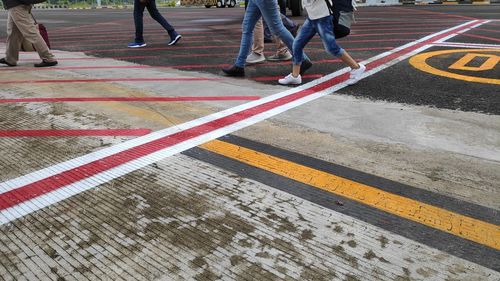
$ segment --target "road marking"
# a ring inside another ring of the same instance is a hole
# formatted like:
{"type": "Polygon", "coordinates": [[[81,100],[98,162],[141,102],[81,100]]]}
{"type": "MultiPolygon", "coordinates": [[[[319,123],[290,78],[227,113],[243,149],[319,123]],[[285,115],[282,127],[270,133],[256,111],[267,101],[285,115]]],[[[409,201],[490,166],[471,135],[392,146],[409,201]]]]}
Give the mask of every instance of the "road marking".
{"type": "Polygon", "coordinates": [[[150,129],[89,129],[87,130],[0,130],[0,137],[49,137],[58,136],[62,137],[79,136],[143,136],[152,132],[150,129]]]}
{"type": "Polygon", "coordinates": [[[184,82],[207,81],[217,81],[224,80],[221,78],[204,78],[182,77],[177,78],[169,77],[163,78],[112,78],[90,79],[61,79],[39,80],[11,80],[1,81],[0,79],[0,84],[12,84],[35,83],[35,84],[42,83],[89,83],[112,82],[156,82],[169,81],[184,82]]]}
{"type": "MultiPolygon", "coordinates": [[[[500,79],[488,78],[465,75],[442,70],[436,68],[428,64],[427,61],[430,58],[442,55],[446,55],[456,53],[493,52],[500,52],[500,49],[457,49],[452,50],[443,50],[425,53],[419,54],[411,58],[409,62],[412,66],[422,71],[432,74],[445,77],[450,78],[472,82],[492,84],[500,85],[500,79]]],[[[498,60],[494,60],[496,66],[498,64],[498,60]]]]}
{"type": "Polygon", "coordinates": [[[55,98],[24,98],[4,99],[0,99],[0,103],[19,103],[42,102],[46,102],[50,103],[55,102],[105,102],[109,101],[120,102],[171,102],[194,101],[240,101],[257,100],[261,98],[258,96],[180,96],[178,97],[77,97],[55,98]]]}
{"type": "Polygon", "coordinates": [[[461,70],[468,71],[484,71],[493,69],[497,65],[500,60],[500,56],[489,54],[480,54],[468,53],[463,57],[450,66],[449,65],[449,69],[461,70]],[[477,57],[482,57],[487,58],[485,62],[482,65],[478,66],[467,66],[467,63],[468,64],[477,57]]]}
{"type": "Polygon", "coordinates": [[[439,46],[447,47],[462,48],[468,48],[477,49],[481,48],[490,49],[500,49],[500,45],[494,44],[484,44],[470,43],[450,42],[443,42],[439,43],[435,43],[432,45],[439,46]]]}
{"type": "MultiPolygon", "coordinates": [[[[213,114],[141,137],[70,160],[40,170],[8,181],[0,183],[0,225],[4,224],[112,180],[173,155],[249,126],[291,109],[329,94],[347,86],[345,82],[348,78],[349,69],[345,68],[329,75],[295,88],[213,114]]],[[[367,71],[363,77],[372,75],[429,48],[431,43],[452,37],[460,32],[479,26],[487,21],[474,20],[425,37],[364,61],[367,71]]]]}
{"type": "Polygon", "coordinates": [[[216,153],[239,161],[244,163],[294,180],[344,197],[384,211],[434,228],[487,246],[495,249],[500,250],[500,226],[459,214],[405,197],[334,175],[247,148],[220,141],[215,140],[200,146],[200,147],[216,153]]]}

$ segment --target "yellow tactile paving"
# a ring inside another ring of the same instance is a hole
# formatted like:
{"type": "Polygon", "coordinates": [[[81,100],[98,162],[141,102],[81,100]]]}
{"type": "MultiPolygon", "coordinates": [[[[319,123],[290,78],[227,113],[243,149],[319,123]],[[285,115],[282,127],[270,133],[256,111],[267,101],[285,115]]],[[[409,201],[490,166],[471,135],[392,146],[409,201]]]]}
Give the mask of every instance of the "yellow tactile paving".
{"type": "Polygon", "coordinates": [[[219,154],[271,172],[342,196],[351,199],[387,212],[434,228],[490,247],[499,250],[500,246],[500,226],[492,224],[411,199],[384,191],[379,189],[298,164],[249,149],[221,141],[215,140],[200,146],[203,148],[219,154]]]}

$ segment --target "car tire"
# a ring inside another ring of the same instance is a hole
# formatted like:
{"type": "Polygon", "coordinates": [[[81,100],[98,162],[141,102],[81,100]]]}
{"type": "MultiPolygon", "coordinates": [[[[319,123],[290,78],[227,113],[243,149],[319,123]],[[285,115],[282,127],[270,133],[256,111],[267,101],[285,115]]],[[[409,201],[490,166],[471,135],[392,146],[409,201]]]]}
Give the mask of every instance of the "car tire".
{"type": "Polygon", "coordinates": [[[236,6],[236,0],[230,0],[228,6],[229,7],[233,8],[234,7],[236,6]]]}

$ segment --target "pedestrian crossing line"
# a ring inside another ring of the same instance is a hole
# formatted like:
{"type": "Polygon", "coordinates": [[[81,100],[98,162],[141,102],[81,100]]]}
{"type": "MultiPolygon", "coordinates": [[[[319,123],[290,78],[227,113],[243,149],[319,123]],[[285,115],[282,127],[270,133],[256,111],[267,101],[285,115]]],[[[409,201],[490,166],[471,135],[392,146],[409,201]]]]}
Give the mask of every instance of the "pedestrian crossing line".
{"type": "Polygon", "coordinates": [[[200,147],[210,151],[241,162],[273,173],[344,197],[392,214],[451,234],[489,247],[500,251],[500,226],[449,211],[445,209],[424,203],[402,196],[398,195],[373,187],[286,160],[243,147],[217,140],[203,144],[200,147]]]}

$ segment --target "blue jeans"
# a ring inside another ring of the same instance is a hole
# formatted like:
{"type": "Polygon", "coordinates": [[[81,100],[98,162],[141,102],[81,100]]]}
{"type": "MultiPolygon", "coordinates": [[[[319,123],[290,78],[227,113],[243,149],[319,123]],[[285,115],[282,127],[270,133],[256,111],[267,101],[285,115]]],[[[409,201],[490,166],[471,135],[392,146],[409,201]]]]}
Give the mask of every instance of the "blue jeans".
{"type": "MultiPolygon", "coordinates": [[[[242,25],[242,36],[240,50],[235,65],[239,67],[244,67],[246,59],[253,43],[253,31],[256,23],[262,16],[269,27],[272,33],[280,38],[291,51],[292,49],[294,39],[290,32],[285,28],[282,22],[278,5],[276,0],[249,0],[242,25]]],[[[302,53],[301,56],[307,59],[306,55],[302,53]]]]}
{"type": "Polygon", "coordinates": [[[326,51],[335,56],[339,57],[343,55],[344,51],[341,47],[337,45],[333,30],[332,16],[328,16],[319,19],[313,20],[307,18],[302,27],[293,44],[293,65],[300,65],[305,58],[302,56],[304,48],[307,44],[314,36],[317,32],[321,38],[326,51]]]}
{"type": "Polygon", "coordinates": [[[175,30],[159,12],[156,6],[155,0],[149,0],[148,2],[142,3],[138,0],[134,0],[134,19],[136,32],[135,33],[135,42],[140,43],[144,43],[143,32],[143,17],[144,9],[147,8],[149,13],[154,20],[161,24],[164,29],[168,32],[171,38],[175,37],[175,30]]]}

